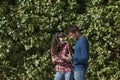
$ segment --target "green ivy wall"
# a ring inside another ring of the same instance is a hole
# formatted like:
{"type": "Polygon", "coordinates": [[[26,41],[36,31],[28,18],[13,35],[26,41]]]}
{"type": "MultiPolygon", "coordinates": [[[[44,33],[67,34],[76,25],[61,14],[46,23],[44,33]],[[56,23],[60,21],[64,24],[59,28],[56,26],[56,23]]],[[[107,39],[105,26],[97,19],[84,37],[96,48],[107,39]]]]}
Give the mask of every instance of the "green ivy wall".
{"type": "MultiPolygon", "coordinates": [[[[80,27],[82,33],[88,38],[90,45],[90,53],[89,66],[88,71],[86,76],[86,80],[116,80],[120,79],[120,1],[118,0],[1,0],[0,3],[0,80],[47,80],[45,79],[53,80],[55,72],[54,69],[54,64],[53,66],[51,62],[50,51],[50,46],[52,35],[59,30],[61,30],[67,33],[66,30],[68,24],[74,24],[80,27]]],[[[72,44],[71,40],[69,43],[72,44]]]]}

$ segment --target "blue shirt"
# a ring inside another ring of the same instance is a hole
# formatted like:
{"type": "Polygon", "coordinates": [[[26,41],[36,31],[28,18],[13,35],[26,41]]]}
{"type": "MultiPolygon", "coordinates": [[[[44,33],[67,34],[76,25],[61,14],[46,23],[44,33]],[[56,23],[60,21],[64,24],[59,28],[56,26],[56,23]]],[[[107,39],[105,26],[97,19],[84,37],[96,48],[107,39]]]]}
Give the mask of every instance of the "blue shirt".
{"type": "Polygon", "coordinates": [[[88,39],[87,41],[86,37],[82,36],[76,41],[75,45],[74,54],[73,61],[74,59],[73,63],[74,61],[74,70],[87,69],[88,65],[89,53],[89,48],[88,39]]]}

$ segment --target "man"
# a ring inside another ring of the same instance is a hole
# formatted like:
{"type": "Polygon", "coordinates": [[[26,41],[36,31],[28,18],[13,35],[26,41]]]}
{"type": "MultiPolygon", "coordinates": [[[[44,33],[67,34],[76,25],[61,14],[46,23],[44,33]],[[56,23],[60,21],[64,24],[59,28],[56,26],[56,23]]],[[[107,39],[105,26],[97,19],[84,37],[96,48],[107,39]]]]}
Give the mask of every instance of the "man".
{"type": "Polygon", "coordinates": [[[74,76],[75,80],[85,80],[85,76],[88,66],[89,52],[89,48],[88,39],[87,41],[86,37],[82,36],[82,35],[78,27],[73,25],[72,25],[68,27],[68,33],[71,38],[75,40],[76,40],[74,51],[73,61],[74,67],[74,76]]]}

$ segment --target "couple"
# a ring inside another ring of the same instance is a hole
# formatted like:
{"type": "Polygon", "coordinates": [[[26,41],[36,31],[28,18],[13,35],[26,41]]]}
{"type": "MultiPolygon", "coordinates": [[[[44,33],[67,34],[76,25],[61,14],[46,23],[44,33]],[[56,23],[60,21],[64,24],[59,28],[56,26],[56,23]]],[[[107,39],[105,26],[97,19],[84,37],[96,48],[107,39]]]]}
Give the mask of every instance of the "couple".
{"type": "MultiPolygon", "coordinates": [[[[72,51],[69,44],[65,42],[65,36],[63,32],[59,32],[58,34],[57,32],[53,38],[51,46],[51,53],[52,59],[52,63],[55,64],[56,70],[56,72],[54,80],[72,80],[72,63],[71,65],[72,57],[72,51]]],[[[74,71],[74,79],[77,80],[85,80],[85,76],[87,69],[88,65],[89,53],[89,45],[87,39],[83,36],[82,36],[78,27],[76,26],[69,26],[68,29],[68,33],[71,38],[76,40],[74,51],[73,61],[74,71]]]]}

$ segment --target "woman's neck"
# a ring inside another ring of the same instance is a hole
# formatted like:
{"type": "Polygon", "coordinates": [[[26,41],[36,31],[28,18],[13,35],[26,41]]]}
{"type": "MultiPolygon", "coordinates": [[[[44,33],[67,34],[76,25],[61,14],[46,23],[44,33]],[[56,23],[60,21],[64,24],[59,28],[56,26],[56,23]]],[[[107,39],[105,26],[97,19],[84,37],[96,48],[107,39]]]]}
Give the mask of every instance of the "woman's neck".
{"type": "Polygon", "coordinates": [[[60,48],[61,47],[67,43],[62,43],[64,44],[60,44],[60,48]]]}

